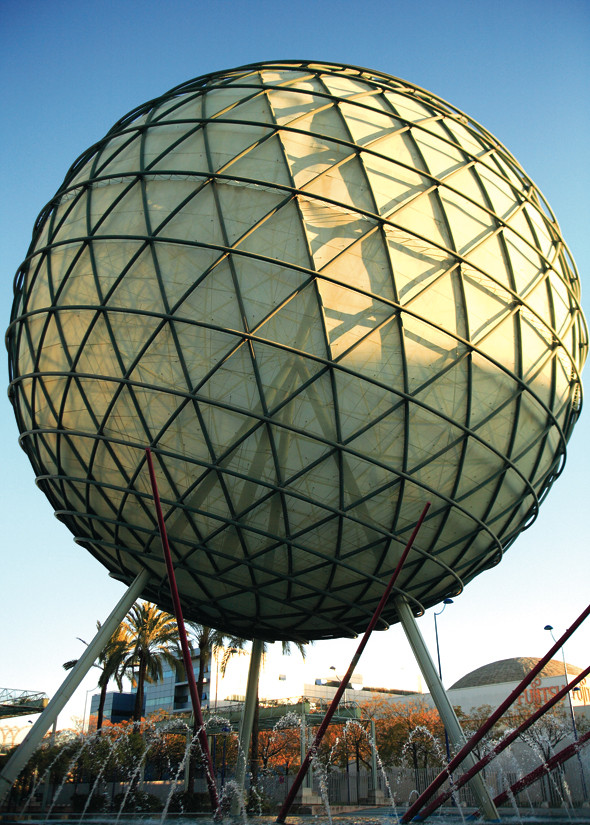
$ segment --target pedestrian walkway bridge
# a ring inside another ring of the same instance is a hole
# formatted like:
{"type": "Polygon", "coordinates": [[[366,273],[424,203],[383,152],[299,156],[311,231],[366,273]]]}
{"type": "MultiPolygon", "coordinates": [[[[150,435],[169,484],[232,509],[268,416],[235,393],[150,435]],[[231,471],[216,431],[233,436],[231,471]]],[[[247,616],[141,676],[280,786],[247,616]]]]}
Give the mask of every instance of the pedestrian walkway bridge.
{"type": "Polygon", "coordinates": [[[0,688],[0,719],[32,714],[41,713],[47,705],[49,700],[46,694],[42,692],[12,689],[4,688],[0,688]]]}

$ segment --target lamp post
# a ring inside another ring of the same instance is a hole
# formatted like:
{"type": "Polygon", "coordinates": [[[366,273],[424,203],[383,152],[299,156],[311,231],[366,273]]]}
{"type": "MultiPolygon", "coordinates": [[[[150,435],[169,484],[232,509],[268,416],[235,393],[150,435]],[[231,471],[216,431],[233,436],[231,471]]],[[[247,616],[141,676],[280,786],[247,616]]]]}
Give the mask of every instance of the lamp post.
{"type": "MultiPolygon", "coordinates": [[[[86,713],[88,701],[89,694],[98,689],[100,687],[97,685],[86,691],[85,696],[85,700],[83,716],[82,725],[82,733],[86,732],[85,731],[86,719],[86,713]]],[[[91,706],[90,707],[88,724],[90,722],[90,718],[91,706]]]]}
{"type": "MultiPolygon", "coordinates": [[[[571,695],[571,690],[567,693],[573,733],[575,742],[578,742],[578,735],[571,695]]],[[[582,789],[584,801],[588,800],[587,790],[586,785],[583,767],[579,751],[576,748],[576,753],[579,765],[580,771],[582,789]]],[[[562,645],[561,649],[564,672],[565,684],[568,685],[568,680],[567,667],[565,657],[564,646],[562,645]]],[[[549,631],[554,643],[556,640],[553,631],[553,626],[549,625],[544,626],[544,630],[549,631]]]]}
{"type": "Polygon", "coordinates": [[[434,613],[435,634],[436,642],[437,656],[439,676],[442,679],[441,661],[440,657],[439,642],[437,624],[437,616],[441,615],[444,611],[447,605],[453,603],[453,600],[450,598],[445,598],[443,601],[443,606],[441,610],[434,613]]]}
{"type": "MultiPolygon", "coordinates": [[[[452,598],[445,598],[443,601],[443,606],[441,610],[434,613],[435,634],[437,654],[438,668],[439,676],[442,683],[442,673],[439,643],[437,623],[437,617],[443,613],[447,605],[453,603],[452,598]]],[[[451,757],[450,754],[450,748],[448,734],[445,726],[444,732],[445,734],[445,743],[447,758],[447,762],[449,762],[451,757]]]]}

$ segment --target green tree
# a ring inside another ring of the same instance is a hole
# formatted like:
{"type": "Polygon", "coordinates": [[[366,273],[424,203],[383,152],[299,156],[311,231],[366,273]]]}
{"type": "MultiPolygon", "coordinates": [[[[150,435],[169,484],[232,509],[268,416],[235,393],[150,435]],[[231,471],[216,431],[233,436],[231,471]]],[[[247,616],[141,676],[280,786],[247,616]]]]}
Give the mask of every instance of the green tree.
{"type": "Polygon", "coordinates": [[[234,653],[243,648],[246,640],[237,637],[229,636],[220,631],[210,627],[193,622],[186,622],[187,626],[190,630],[199,650],[199,667],[196,682],[198,697],[202,701],[204,678],[205,672],[211,660],[213,654],[224,651],[222,659],[221,669],[223,674],[230,658],[234,653]]]}
{"type": "MultiPolygon", "coordinates": [[[[96,729],[99,734],[102,732],[106,695],[109,682],[114,679],[119,690],[122,691],[122,681],[125,671],[125,663],[130,651],[131,640],[125,627],[121,624],[115,631],[99,655],[97,661],[93,666],[98,668],[101,672],[98,681],[100,692],[96,729]]],[[[63,668],[68,670],[74,667],[78,660],[74,659],[64,663],[63,668]]],[[[97,620],[97,630],[101,629],[101,622],[97,620]]],[[[86,645],[86,641],[79,639],[86,645]]]]}
{"type": "MultiPolygon", "coordinates": [[[[560,749],[560,744],[565,739],[572,736],[571,718],[562,701],[538,718],[527,730],[520,733],[520,738],[535,754],[538,759],[545,763],[560,749]]],[[[564,780],[563,765],[552,771],[550,775],[543,776],[541,783],[545,800],[555,807],[562,804],[567,797],[567,792],[564,780]]],[[[515,727],[527,719],[543,704],[539,699],[531,703],[512,709],[510,717],[515,727]]]]}
{"type": "MultiPolygon", "coordinates": [[[[251,738],[250,759],[250,769],[252,785],[255,785],[257,780],[259,760],[259,714],[260,704],[257,685],[256,701],[251,738]]],[[[282,641],[282,655],[290,655],[293,644],[305,661],[305,652],[306,644],[299,642],[282,641]]],[[[268,650],[266,642],[263,647],[263,662],[268,650]]]]}
{"type": "Polygon", "coordinates": [[[130,651],[124,662],[125,672],[130,676],[132,684],[136,689],[136,694],[133,719],[136,724],[141,720],[145,683],[151,683],[163,677],[163,662],[174,668],[181,660],[178,630],[176,620],[173,616],[159,609],[149,602],[138,602],[132,606],[122,626],[131,640],[130,651]]]}
{"type": "MultiPolygon", "coordinates": [[[[464,736],[469,741],[473,735],[478,732],[487,721],[494,709],[489,705],[485,704],[471,709],[467,713],[459,707],[454,708],[456,714],[461,726],[464,736]]],[[[507,717],[503,716],[496,722],[488,732],[484,735],[473,749],[474,757],[479,760],[486,754],[504,734],[509,726],[509,721],[507,717]]]]}
{"type": "Polygon", "coordinates": [[[395,702],[382,701],[370,702],[363,706],[363,717],[375,719],[377,747],[383,764],[387,766],[412,766],[415,770],[441,766],[445,760],[444,727],[436,710],[419,701],[395,702]]]}
{"type": "Polygon", "coordinates": [[[301,750],[300,739],[300,726],[289,725],[271,730],[264,730],[259,732],[259,741],[260,763],[263,773],[267,773],[269,770],[284,771],[286,775],[292,765],[300,763],[301,750]]]}
{"type": "MultiPolygon", "coordinates": [[[[55,733],[48,732],[12,785],[8,797],[4,802],[8,811],[16,811],[22,809],[22,804],[38,786],[40,782],[47,782],[57,786],[68,775],[72,758],[79,749],[79,739],[72,731],[66,730],[55,733]]],[[[1,770],[20,745],[16,745],[0,756],[0,770],[1,770]]]]}

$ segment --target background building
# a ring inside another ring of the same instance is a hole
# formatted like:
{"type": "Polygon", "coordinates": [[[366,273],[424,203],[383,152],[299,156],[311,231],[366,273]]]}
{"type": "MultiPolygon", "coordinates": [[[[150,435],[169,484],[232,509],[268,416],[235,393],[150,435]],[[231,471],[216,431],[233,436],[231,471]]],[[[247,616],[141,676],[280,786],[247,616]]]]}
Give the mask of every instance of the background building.
{"type": "MultiPolygon", "coordinates": [[[[104,710],[104,719],[109,721],[113,724],[118,724],[132,719],[134,710],[135,692],[110,692],[106,694],[104,710]]],[[[90,715],[95,717],[94,723],[96,723],[96,719],[100,697],[100,694],[94,694],[91,701],[90,715]]]]}
{"type": "MultiPolygon", "coordinates": [[[[324,673],[312,675],[297,652],[291,656],[275,657],[264,662],[259,685],[259,695],[266,703],[295,704],[302,699],[330,701],[340,684],[340,676],[333,666],[327,665],[324,673]]],[[[467,714],[483,706],[497,707],[540,659],[532,657],[516,657],[490,663],[465,675],[448,689],[451,704],[467,714]]],[[[248,651],[237,651],[229,660],[224,674],[221,663],[223,654],[212,655],[205,669],[202,703],[204,709],[221,711],[226,707],[243,701],[250,657],[248,651]]],[[[146,685],[144,715],[148,715],[160,710],[169,713],[191,713],[191,703],[184,667],[180,663],[174,670],[165,665],[162,680],[146,685]]],[[[359,705],[375,700],[397,703],[419,702],[431,707],[433,703],[429,693],[399,689],[387,686],[364,686],[362,673],[354,673],[342,697],[342,703],[359,705]]],[[[560,660],[551,660],[515,703],[517,707],[538,707],[565,685],[564,666],[560,660]]],[[[105,717],[114,723],[132,717],[134,693],[107,693],[105,717]]],[[[572,705],[576,719],[590,718],[590,683],[583,679],[578,688],[571,693],[572,705]]],[[[582,671],[579,667],[567,663],[568,681],[582,671]]],[[[200,650],[191,657],[196,680],[198,674],[200,650]]],[[[99,696],[92,697],[91,715],[97,712],[99,696]]],[[[562,706],[569,708],[568,700],[562,700],[562,706]]]]}

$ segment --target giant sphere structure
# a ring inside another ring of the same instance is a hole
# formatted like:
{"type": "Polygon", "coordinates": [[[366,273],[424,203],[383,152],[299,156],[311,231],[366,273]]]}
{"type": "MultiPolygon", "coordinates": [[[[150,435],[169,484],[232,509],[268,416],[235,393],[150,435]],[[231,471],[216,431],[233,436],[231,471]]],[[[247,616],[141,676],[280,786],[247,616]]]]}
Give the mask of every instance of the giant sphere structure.
{"type": "MultiPolygon", "coordinates": [[[[37,222],[30,251],[16,278],[15,300],[8,336],[12,399],[25,450],[58,517],[113,575],[128,583],[145,566],[152,572],[144,596],[169,609],[170,602],[145,461],[145,447],[152,447],[185,616],[248,638],[307,639],[354,634],[365,627],[427,499],[433,504],[397,585],[417,612],[436,603],[492,565],[535,516],[540,501],[562,468],[567,442],[581,406],[580,372],[587,350],[587,329],[580,309],[578,275],[553,215],[539,191],[507,150],[481,126],[436,96],[399,79],[357,67],[296,61],[257,64],[198,77],[135,109],[78,159],[37,222]]],[[[398,620],[393,599],[384,612],[384,623],[398,620]]]]}

